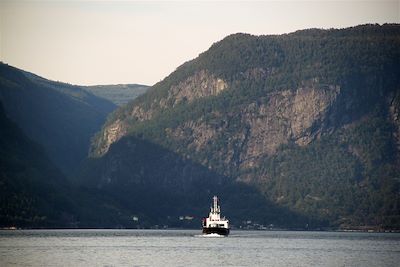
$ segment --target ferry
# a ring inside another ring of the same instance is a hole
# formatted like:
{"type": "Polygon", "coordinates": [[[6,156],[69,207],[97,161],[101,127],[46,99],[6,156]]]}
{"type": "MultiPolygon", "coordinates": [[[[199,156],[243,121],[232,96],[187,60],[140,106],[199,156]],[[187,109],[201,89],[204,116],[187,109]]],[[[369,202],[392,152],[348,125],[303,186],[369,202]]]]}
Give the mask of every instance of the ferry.
{"type": "Polygon", "coordinates": [[[230,231],[229,226],[229,221],[225,217],[221,218],[220,212],[221,213],[219,202],[217,196],[213,196],[213,205],[210,210],[209,216],[207,218],[203,218],[203,234],[216,234],[226,236],[228,235],[230,231]]]}

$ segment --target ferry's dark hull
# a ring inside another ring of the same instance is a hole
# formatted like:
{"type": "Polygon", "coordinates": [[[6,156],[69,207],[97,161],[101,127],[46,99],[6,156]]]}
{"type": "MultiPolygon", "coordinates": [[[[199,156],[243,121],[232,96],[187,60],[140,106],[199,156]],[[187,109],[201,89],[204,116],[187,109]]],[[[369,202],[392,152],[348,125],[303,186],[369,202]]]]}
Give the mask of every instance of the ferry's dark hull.
{"type": "Polygon", "coordinates": [[[203,227],[203,234],[216,234],[223,235],[227,236],[228,235],[230,231],[229,228],[213,227],[203,227]]]}

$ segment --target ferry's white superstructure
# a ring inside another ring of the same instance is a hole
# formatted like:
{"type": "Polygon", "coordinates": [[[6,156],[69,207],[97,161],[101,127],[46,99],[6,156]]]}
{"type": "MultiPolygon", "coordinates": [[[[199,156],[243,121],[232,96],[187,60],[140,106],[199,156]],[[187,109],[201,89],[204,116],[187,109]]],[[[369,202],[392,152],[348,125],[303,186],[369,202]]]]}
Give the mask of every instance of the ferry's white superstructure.
{"type": "Polygon", "coordinates": [[[213,205],[210,210],[210,212],[208,218],[203,218],[203,233],[208,234],[216,233],[217,234],[224,235],[228,235],[229,233],[229,221],[225,217],[221,218],[220,214],[221,212],[220,207],[217,196],[213,196],[213,205]]]}

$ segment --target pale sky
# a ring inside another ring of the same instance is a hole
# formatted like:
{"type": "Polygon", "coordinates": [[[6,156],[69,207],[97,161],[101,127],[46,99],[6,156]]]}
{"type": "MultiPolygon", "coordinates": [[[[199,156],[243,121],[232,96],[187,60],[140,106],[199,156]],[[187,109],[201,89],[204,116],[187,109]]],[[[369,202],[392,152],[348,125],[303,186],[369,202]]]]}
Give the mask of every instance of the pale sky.
{"type": "Polygon", "coordinates": [[[340,28],[369,23],[400,23],[400,13],[399,0],[391,1],[299,1],[133,1],[38,1],[0,0],[0,61],[34,73],[49,79],[81,85],[129,83],[152,85],[161,80],[183,63],[198,56],[198,54],[206,50],[214,43],[233,33],[242,32],[259,35],[287,33],[306,28],[340,28]]]}

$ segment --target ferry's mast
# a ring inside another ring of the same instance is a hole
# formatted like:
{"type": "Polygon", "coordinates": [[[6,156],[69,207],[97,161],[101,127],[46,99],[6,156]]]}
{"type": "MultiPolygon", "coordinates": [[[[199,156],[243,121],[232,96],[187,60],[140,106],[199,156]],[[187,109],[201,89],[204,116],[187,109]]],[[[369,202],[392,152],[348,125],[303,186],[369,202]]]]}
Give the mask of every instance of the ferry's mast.
{"type": "Polygon", "coordinates": [[[214,213],[219,213],[218,200],[217,196],[215,196],[213,197],[214,205],[214,213]]]}
{"type": "Polygon", "coordinates": [[[213,198],[213,206],[211,208],[211,213],[215,215],[220,213],[220,207],[218,202],[218,198],[219,197],[215,196],[213,198]]]}

